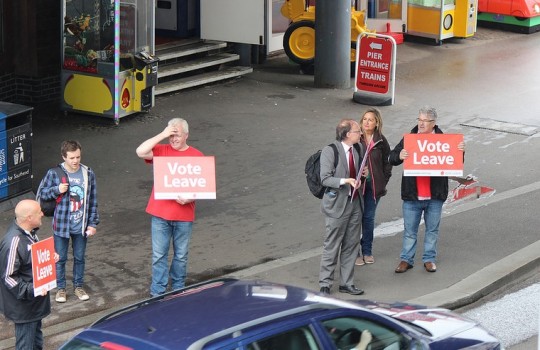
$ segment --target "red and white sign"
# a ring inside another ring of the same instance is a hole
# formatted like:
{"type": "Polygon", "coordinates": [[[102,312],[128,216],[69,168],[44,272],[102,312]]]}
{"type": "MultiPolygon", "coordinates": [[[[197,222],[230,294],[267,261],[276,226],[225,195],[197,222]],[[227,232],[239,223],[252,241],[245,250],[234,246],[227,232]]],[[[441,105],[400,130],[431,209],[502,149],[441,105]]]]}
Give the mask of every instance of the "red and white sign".
{"type": "Polygon", "coordinates": [[[458,149],[459,142],[463,142],[463,134],[406,134],[404,137],[404,148],[408,153],[408,157],[403,164],[405,176],[463,176],[463,152],[458,149]]]}
{"type": "Polygon", "coordinates": [[[31,252],[33,279],[34,296],[41,296],[44,291],[49,291],[57,287],[56,278],[56,270],[54,256],[55,252],[54,247],[54,241],[52,236],[48,238],[40,241],[31,245],[31,252]]]}
{"type": "Polygon", "coordinates": [[[179,197],[186,199],[216,199],[215,157],[211,156],[206,156],[202,157],[153,157],[154,171],[154,198],[158,200],[167,199],[176,199],[179,197]]]}
{"type": "Polygon", "coordinates": [[[392,41],[385,38],[372,36],[361,36],[358,47],[359,51],[357,61],[356,89],[360,90],[384,94],[388,93],[391,82],[392,54],[393,50],[393,45],[392,41]]]}

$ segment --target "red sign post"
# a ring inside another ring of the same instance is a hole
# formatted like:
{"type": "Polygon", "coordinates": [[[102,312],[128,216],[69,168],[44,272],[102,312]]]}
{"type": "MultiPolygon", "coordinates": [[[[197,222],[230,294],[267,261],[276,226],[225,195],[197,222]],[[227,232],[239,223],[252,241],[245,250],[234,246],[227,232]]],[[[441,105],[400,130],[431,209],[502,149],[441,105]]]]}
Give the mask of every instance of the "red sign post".
{"type": "Polygon", "coordinates": [[[34,296],[41,296],[43,291],[48,291],[56,288],[56,273],[54,255],[55,254],[53,237],[48,238],[31,245],[32,262],[33,278],[34,296]]]}
{"type": "Polygon", "coordinates": [[[394,38],[390,36],[381,34],[364,32],[359,35],[357,39],[356,62],[355,90],[353,96],[353,100],[358,103],[375,106],[390,105],[394,104],[395,77],[396,57],[396,43],[394,38]]]}
{"type": "Polygon", "coordinates": [[[359,90],[385,94],[388,93],[391,81],[392,56],[393,46],[391,41],[381,37],[363,36],[360,40],[360,49],[357,62],[358,68],[356,79],[356,85],[359,90]]]}

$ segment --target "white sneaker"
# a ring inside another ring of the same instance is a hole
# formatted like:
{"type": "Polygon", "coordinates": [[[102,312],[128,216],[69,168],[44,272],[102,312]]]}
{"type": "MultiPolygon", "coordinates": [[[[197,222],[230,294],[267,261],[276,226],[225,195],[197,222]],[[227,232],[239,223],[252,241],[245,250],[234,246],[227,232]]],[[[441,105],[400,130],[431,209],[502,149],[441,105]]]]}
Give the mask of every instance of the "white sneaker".
{"type": "Polygon", "coordinates": [[[375,261],[373,256],[372,255],[370,256],[364,256],[364,260],[366,264],[373,264],[375,261]]]}
{"type": "Polygon", "coordinates": [[[56,294],[55,301],[59,303],[65,303],[67,299],[66,298],[66,293],[65,289],[58,289],[57,293],[56,294]]]}
{"type": "Polygon", "coordinates": [[[76,287],[74,291],[74,294],[80,299],[78,300],[84,301],[89,299],[89,297],[87,293],[86,293],[82,287],[76,287]]]}

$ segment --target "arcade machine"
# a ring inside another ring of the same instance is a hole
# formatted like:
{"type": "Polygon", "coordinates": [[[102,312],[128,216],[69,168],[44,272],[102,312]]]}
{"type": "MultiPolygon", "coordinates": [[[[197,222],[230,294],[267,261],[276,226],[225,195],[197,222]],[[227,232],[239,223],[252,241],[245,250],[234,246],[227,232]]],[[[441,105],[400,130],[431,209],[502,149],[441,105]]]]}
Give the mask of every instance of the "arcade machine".
{"type": "Polygon", "coordinates": [[[434,39],[439,45],[442,40],[454,37],[466,38],[474,35],[476,31],[477,15],[477,0],[408,0],[407,19],[407,34],[434,39]]]}
{"type": "Polygon", "coordinates": [[[385,32],[384,25],[391,26],[393,32],[401,31],[408,35],[431,38],[440,44],[442,40],[454,37],[466,38],[474,35],[476,31],[477,17],[477,0],[361,0],[361,8],[367,8],[369,16],[366,21],[369,28],[374,28],[378,33],[385,32]]]}
{"type": "Polygon", "coordinates": [[[63,111],[89,114],[112,118],[117,125],[120,118],[138,112],[148,111],[154,104],[153,88],[157,83],[158,59],[153,56],[154,50],[154,9],[152,0],[62,0],[62,32],[61,107],[63,111]]]}

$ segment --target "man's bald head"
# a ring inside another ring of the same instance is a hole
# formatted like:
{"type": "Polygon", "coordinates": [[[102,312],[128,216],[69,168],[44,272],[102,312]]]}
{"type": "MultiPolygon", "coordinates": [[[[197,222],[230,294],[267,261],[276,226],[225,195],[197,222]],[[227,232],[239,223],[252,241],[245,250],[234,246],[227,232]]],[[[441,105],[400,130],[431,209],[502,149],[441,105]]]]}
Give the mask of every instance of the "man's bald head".
{"type": "Polygon", "coordinates": [[[43,215],[41,211],[40,204],[34,200],[27,199],[19,201],[15,208],[15,215],[17,223],[20,227],[24,229],[29,231],[33,229],[41,226],[41,219],[43,215]]]}

